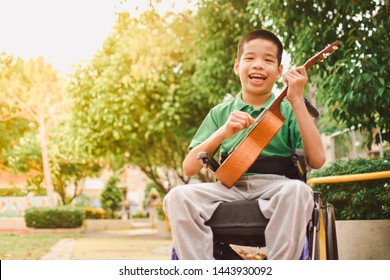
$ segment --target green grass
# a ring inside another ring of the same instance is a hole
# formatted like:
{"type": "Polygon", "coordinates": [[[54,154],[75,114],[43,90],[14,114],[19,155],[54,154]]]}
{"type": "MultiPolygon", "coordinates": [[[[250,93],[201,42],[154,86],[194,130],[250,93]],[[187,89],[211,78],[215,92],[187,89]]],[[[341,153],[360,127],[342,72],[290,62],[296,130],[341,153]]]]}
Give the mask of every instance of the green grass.
{"type": "Polygon", "coordinates": [[[80,234],[70,234],[48,233],[17,234],[11,233],[0,234],[0,259],[5,260],[35,260],[39,259],[50,250],[50,248],[60,240],[64,238],[76,238],[80,236],[80,234]]]}

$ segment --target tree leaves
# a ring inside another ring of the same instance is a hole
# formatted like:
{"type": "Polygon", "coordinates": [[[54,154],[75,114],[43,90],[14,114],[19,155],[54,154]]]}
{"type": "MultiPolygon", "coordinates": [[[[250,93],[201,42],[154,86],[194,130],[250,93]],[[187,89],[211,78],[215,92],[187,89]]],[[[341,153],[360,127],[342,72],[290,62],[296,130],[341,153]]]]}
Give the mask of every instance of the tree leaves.
{"type": "MultiPolygon", "coordinates": [[[[383,107],[389,107],[390,101],[389,87],[384,85],[390,73],[388,45],[390,41],[389,29],[390,25],[389,17],[383,2],[369,1],[330,1],[318,3],[317,1],[293,1],[287,0],[282,3],[275,1],[259,2],[254,0],[249,2],[249,10],[253,12],[257,9],[261,19],[265,20],[265,14],[273,24],[269,26],[283,38],[287,49],[296,63],[301,64],[315,51],[321,50],[325,44],[331,43],[337,39],[341,41],[341,49],[324,61],[326,66],[309,73],[310,82],[317,88],[316,98],[320,101],[317,103],[330,104],[329,111],[337,121],[343,123],[348,127],[359,124],[368,131],[373,131],[379,127],[384,131],[389,130],[390,116],[383,107]],[[340,104],[334,108],[332,104],[340,104]],[[332,75],[336,78],[326,78],[332,75]]],[[[322,113],[327,113],[324,109],[322,113]]]]}
{"type": "Polygon", "coordinates": [[[183,105],[183,99],[188,96],[191,85],[186,83],[192,73],[191,53],[183,47],[185,42],[190,42],[193,35],[190,31],[191,22],[185,14],[174,18],[158,15],[152,10],[145,13],[139,18],[131,19],[127,13],[121,13],[118,17],[118,22],[111,35],[107,39],[101,52],[97,53],[90,64],[79,68],[71,79],[71,83],[68,88],[71,95],[74,126],[79,128],[75,137],[86,143],[87,152],[94,156],[106,156],[111,154],[137,165],[148,173],[163,189],[165,176],[160,179],[156,167],[181,170],[181,162],[185,154],[185,147],[188,143],[188,133],[180,126],[185,118],[189,118],[190,108],[183,105]],[[169,143],[166,139],[173,140],[169,143]]]}

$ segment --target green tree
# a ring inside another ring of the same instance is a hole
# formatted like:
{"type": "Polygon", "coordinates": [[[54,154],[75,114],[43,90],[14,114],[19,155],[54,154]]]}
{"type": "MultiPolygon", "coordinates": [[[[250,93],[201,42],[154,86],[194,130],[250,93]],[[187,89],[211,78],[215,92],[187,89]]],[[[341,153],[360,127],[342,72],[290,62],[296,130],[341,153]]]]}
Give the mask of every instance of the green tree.
{"type": "Polygon", "coordinates": [[[68,124],[66,113],[66,99],[61,95],[62,89],[62,84],[55,70],[41,58],[25,62],[19,58],[13,57],[3,53],[0,57],[0,95],[2,102],[0,106],[1,111],[0,124],[2,146],[0,159],[8,169],[12,169],[18,172],[27,173],[31,171],[36,175],[27,182],[29,186],[40,187],[44,181],[51,203],[54,203],[54,191],[58,193],[61,199],[61,203],[65,205],[70,203],[74,198],[81,194],[85,177],[98,173],[100,166],[98,160],[91,158],[87,158],[77,144],[72,140],[73,130],[78,130],[68,124]],[[70,191],[70,185],[74,185],[73,192],[70,191]]]}
{"type": "MultiPolygon", "coordinates": [[[[86,158],[83,154],[79,153],[75,150],[75,146],[71,146],[69,143],[70,140],[67,135],[66,127],[62,126],[57,132],[62,134],[51,133],[52,138],[50,150],[50,160],[52,177],[54,190],[60,197],[62,205],[68,205],[77,197],[83,193],[85,180],[89,176],[93,176],[99,173],[103,163],[93,158],[86,158]]],[[[26,133],[19,139],[20,143],[14,145],[12,149],[8,149],[3,153],[5,166],[19,172],[24,173],[31,172],[36,175],[27,182],[29,187],[33,187],[39,189],[43,181],[42,159],[41,152],[37,137],[35,132],[26,133]]]]}
{"type": "Polygon", "coordinates": [[[63,115],[56,125],[52,127],[51,134],[52,141],[51,142],[50,150],[52,161],[52,169],[54,189],[60,197],[63,205],[67,205],[83,193],[85,184],[86,178],[97,176],[105,164],[104,160],[88,155],[73,136],[77,133],[77,128],[72,126],[70,121],[71,115],[63,115]]]}
{"type": "MultiPolygon", "coordinates": [[[[309,73],[310,82],[316,88],[319,103],[323,106],[322,114],[348,127],[360,125],[372,133],[377,128],[388,133],[383,134],[384,139],[390,140],[390,115],[387,110],[390,105],[390,86],[386,81],[390,75],[390,53],[388,49],[390,38],[389,1],[365,1],[361,0],[335,1],[297,1],[293,0],[260,2],[254,0],[250,0],[248,10],[253,15],[252,22],[263,22],[263,26],[276,32],[282,37],[286,47],[292,57],[294,64],[301,64],[315,52],[321,50],[325,45],[337,40],[341,40],[341,49],[315,70],[309,73]]],[[[368,142],[372,141],[370,136],[368,142]]]]}
{"type": "Polygon", "coordinates": [[[32,59],[26,62],[19,58],[8,55],[5,53],[0,53],[0,95],[2,99],[1,110],[2,119],[7,119],[18,118],[27,120],[27,121],[36,123],[39,130],[39,142],[42,159],[42,168],[44,175],[44,179],[50,205],[54,206],[55,200],[51,175],[48,151],[48,140],[47,128],[53,120],[59,104],[61,90],[60,81],[56,71],[40,57],[36,60],[32,59]]]}
{"type": "Polygon", "coordinates": [[[186,13],[178,15],[170,14],[161,16],[152,9],[143,14],[140,18],[130,18],[129,13],[120,13],[115,28],[105,42],[102,50],[95,55],[88,65],[82,66],[72,76],[68,89],[72,99],[73,125],[78,128],[75,137],[84,147],[86,153],[98,157],[110,157],[139,166],[143,172],[166,192],[166,184],[172,186],[177,184],[179,180],[187,182],[180,167],[188,144],[189,133],[181,125],[191,118],[192,112],[196,112],[196,106],[187,106],[189,101],[183,102],[189,94],[187,85],[182,81],[188,80],[193,70],[193,59],[190,52],[182,46],[187,42],[191,42],[191,17],[186,13]]]}
{"type": "Polygon", "coordinates": [[[101,195],[100,201],[101,201],[103,209],[106,211],[107,215],[109,218],[113,218],[116,211],[120,210],[121,206],[120,204],[123,200],[123,196],[121,191],[117,186],[118,181],[119,183],[119,178],[115,176],[111,176],[108,180],[104,189],[101,195]]]}
{"type": "Polygon", "coordinates": [[[233,66],[235,61],[238,41],[242,36],[255,28],[257,24],[250,21],[251,16],[247,11],[247,7],[248,1],[216,0],[211,1],[199,1],[198,11],[195,17],[197,65],[193,78],[193,85],[196,86],[196,97],[202,104],[201,118],[197,118],[197,128],[203,119],[212,106],[220,102],[229,94],[236,95],[240,89],[240,83],[233,70],[233,66]]]}

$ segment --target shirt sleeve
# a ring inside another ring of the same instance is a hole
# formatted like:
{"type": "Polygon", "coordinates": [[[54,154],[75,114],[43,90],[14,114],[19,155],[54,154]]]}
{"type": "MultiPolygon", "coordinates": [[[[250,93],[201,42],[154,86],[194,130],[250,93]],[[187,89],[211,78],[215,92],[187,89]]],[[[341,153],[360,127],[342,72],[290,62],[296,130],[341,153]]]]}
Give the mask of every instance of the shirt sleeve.
{"type": "Polygon", "coordinates": [[[212,108],[207,115],[198,129],[191,142],[188,148],[190,150],[199,145],[209,138],[214,132],[218,130],[219,127],[216,120],[214,116],[214,111],[212,108]]]}

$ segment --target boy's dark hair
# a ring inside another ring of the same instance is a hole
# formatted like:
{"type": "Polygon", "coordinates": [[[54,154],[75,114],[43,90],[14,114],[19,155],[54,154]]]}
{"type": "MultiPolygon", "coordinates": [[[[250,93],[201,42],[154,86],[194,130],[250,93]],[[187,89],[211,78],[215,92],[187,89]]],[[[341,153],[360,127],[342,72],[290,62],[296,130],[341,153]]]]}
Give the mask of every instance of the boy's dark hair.
{"type": "Polygon", "coordinates": [[[277,53],[278,65],[282,64],[281,63],[283,50],[283,44],[275,34],[267,30],[263,29],[259,29],[250,32],[243,37],[241,39],[238,44],[237,51],[237,59],[240,59],[243,52],[244,44],[245,44],[255,39],[265,39],[270,41],[274,43],[277,47],[277,53]]]}

